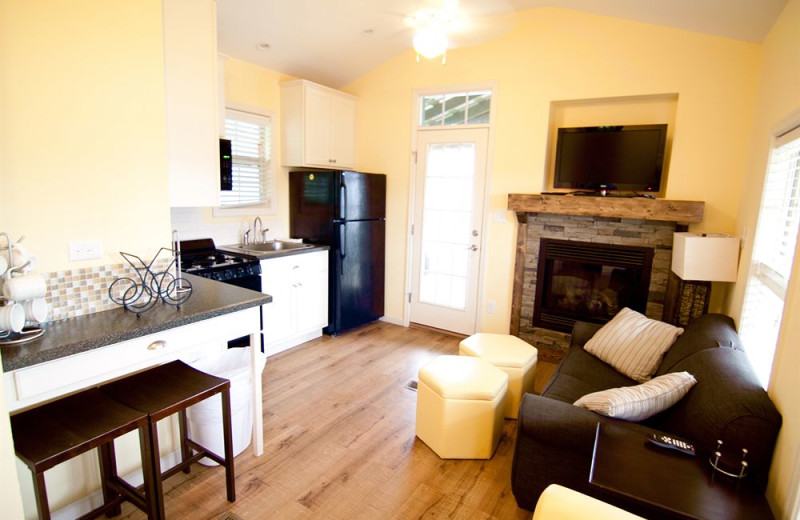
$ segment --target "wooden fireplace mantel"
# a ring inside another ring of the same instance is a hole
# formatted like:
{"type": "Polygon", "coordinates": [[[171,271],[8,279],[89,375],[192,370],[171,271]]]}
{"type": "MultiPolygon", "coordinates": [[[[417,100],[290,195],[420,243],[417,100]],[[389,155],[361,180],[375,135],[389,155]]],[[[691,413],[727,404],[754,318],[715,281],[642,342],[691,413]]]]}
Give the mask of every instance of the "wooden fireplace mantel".
{"type": "Polygon", "coordinates": [[[698,223],[703,220],[704,201],[687,201],[640,197],[606,197],[530,194],[508,194],[508,209],[521,216],[527,213],[537,213],[650,220],[669,221],[683,224],[698,223]]]}

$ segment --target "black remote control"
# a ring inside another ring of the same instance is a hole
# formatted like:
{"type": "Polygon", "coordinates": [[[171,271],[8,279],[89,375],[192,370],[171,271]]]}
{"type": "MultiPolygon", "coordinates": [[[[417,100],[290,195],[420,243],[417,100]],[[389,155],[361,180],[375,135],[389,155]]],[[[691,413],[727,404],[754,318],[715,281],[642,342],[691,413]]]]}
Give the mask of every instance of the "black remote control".
{"type": "Polygon", "coordinates": [[[695,449],[693,445],[672,437],[665,435],[650,434],[647,438],[648,442],[663,448],[673,449],[688,455],[695,455],[695,449]]]}

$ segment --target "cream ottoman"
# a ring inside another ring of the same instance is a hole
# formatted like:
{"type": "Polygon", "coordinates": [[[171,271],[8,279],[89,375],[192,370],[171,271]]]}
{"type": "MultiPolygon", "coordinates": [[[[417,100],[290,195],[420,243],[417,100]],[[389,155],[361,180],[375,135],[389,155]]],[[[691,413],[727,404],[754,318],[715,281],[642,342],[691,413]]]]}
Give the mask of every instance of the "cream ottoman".
{"type": "Polygon", "coordinates": [[[503,431],[503,418],[504,402],[508,384],[508,375],[491,364],[478,358],[446,355],[435,359],[420,369],[419,374],[416,416],[416,435],[442,459],[491,459],[503,431]]]}
{"type": "Polygon", "coordinates": [[[511,335],[491,333],[477,333],[461,341],[459,348],[459,355],[477,357],[489,362],[508,374],[508,394],[504,413],[506,418],[516,419],[521,398],[524,393],[533,393],[535,371],[538,353],[537,349],[521,339],[511,335]]]}

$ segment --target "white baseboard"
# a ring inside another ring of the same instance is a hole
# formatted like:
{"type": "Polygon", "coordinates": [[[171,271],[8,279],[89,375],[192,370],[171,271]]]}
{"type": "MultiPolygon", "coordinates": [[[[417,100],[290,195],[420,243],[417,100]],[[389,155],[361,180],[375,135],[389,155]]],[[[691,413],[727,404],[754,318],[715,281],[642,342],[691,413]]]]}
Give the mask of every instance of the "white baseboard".
{"type": "Polygon", "coordinates": [[[404,322],[402,318],[398,318],[389,316],[384,316],[378,319],[381,321],[392,324],[402,326],[407,326],[404,322]]]}
{"type": "Polygon", "coordinates": [[[265,352],[268,357],[279,353],[322,336],[322,329],[318,329],[306,333],[295,336],[281,342],[273,344],[265,344],[265,352]]]}

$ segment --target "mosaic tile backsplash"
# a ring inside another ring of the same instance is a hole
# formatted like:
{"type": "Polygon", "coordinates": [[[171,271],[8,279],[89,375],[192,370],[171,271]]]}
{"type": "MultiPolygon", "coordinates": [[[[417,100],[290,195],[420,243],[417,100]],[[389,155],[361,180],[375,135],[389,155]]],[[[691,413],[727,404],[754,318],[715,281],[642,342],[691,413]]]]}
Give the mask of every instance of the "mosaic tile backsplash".
{"type": "MultiPolygon", "coordinates": [[[[50,316],[48,321],[54,321],[112,309],[120,307],[109,299],[108,288],[117,278],[128,277],[138,281],[138,276],[133,267],[126,263],[114,264],[47,273],[43,274],[47,284],[47,300],[50,306],[50,316]]],[[[155,271],[163,271],[170,263],[170,259],[159,259],[156,265],[155,271]]]]}

